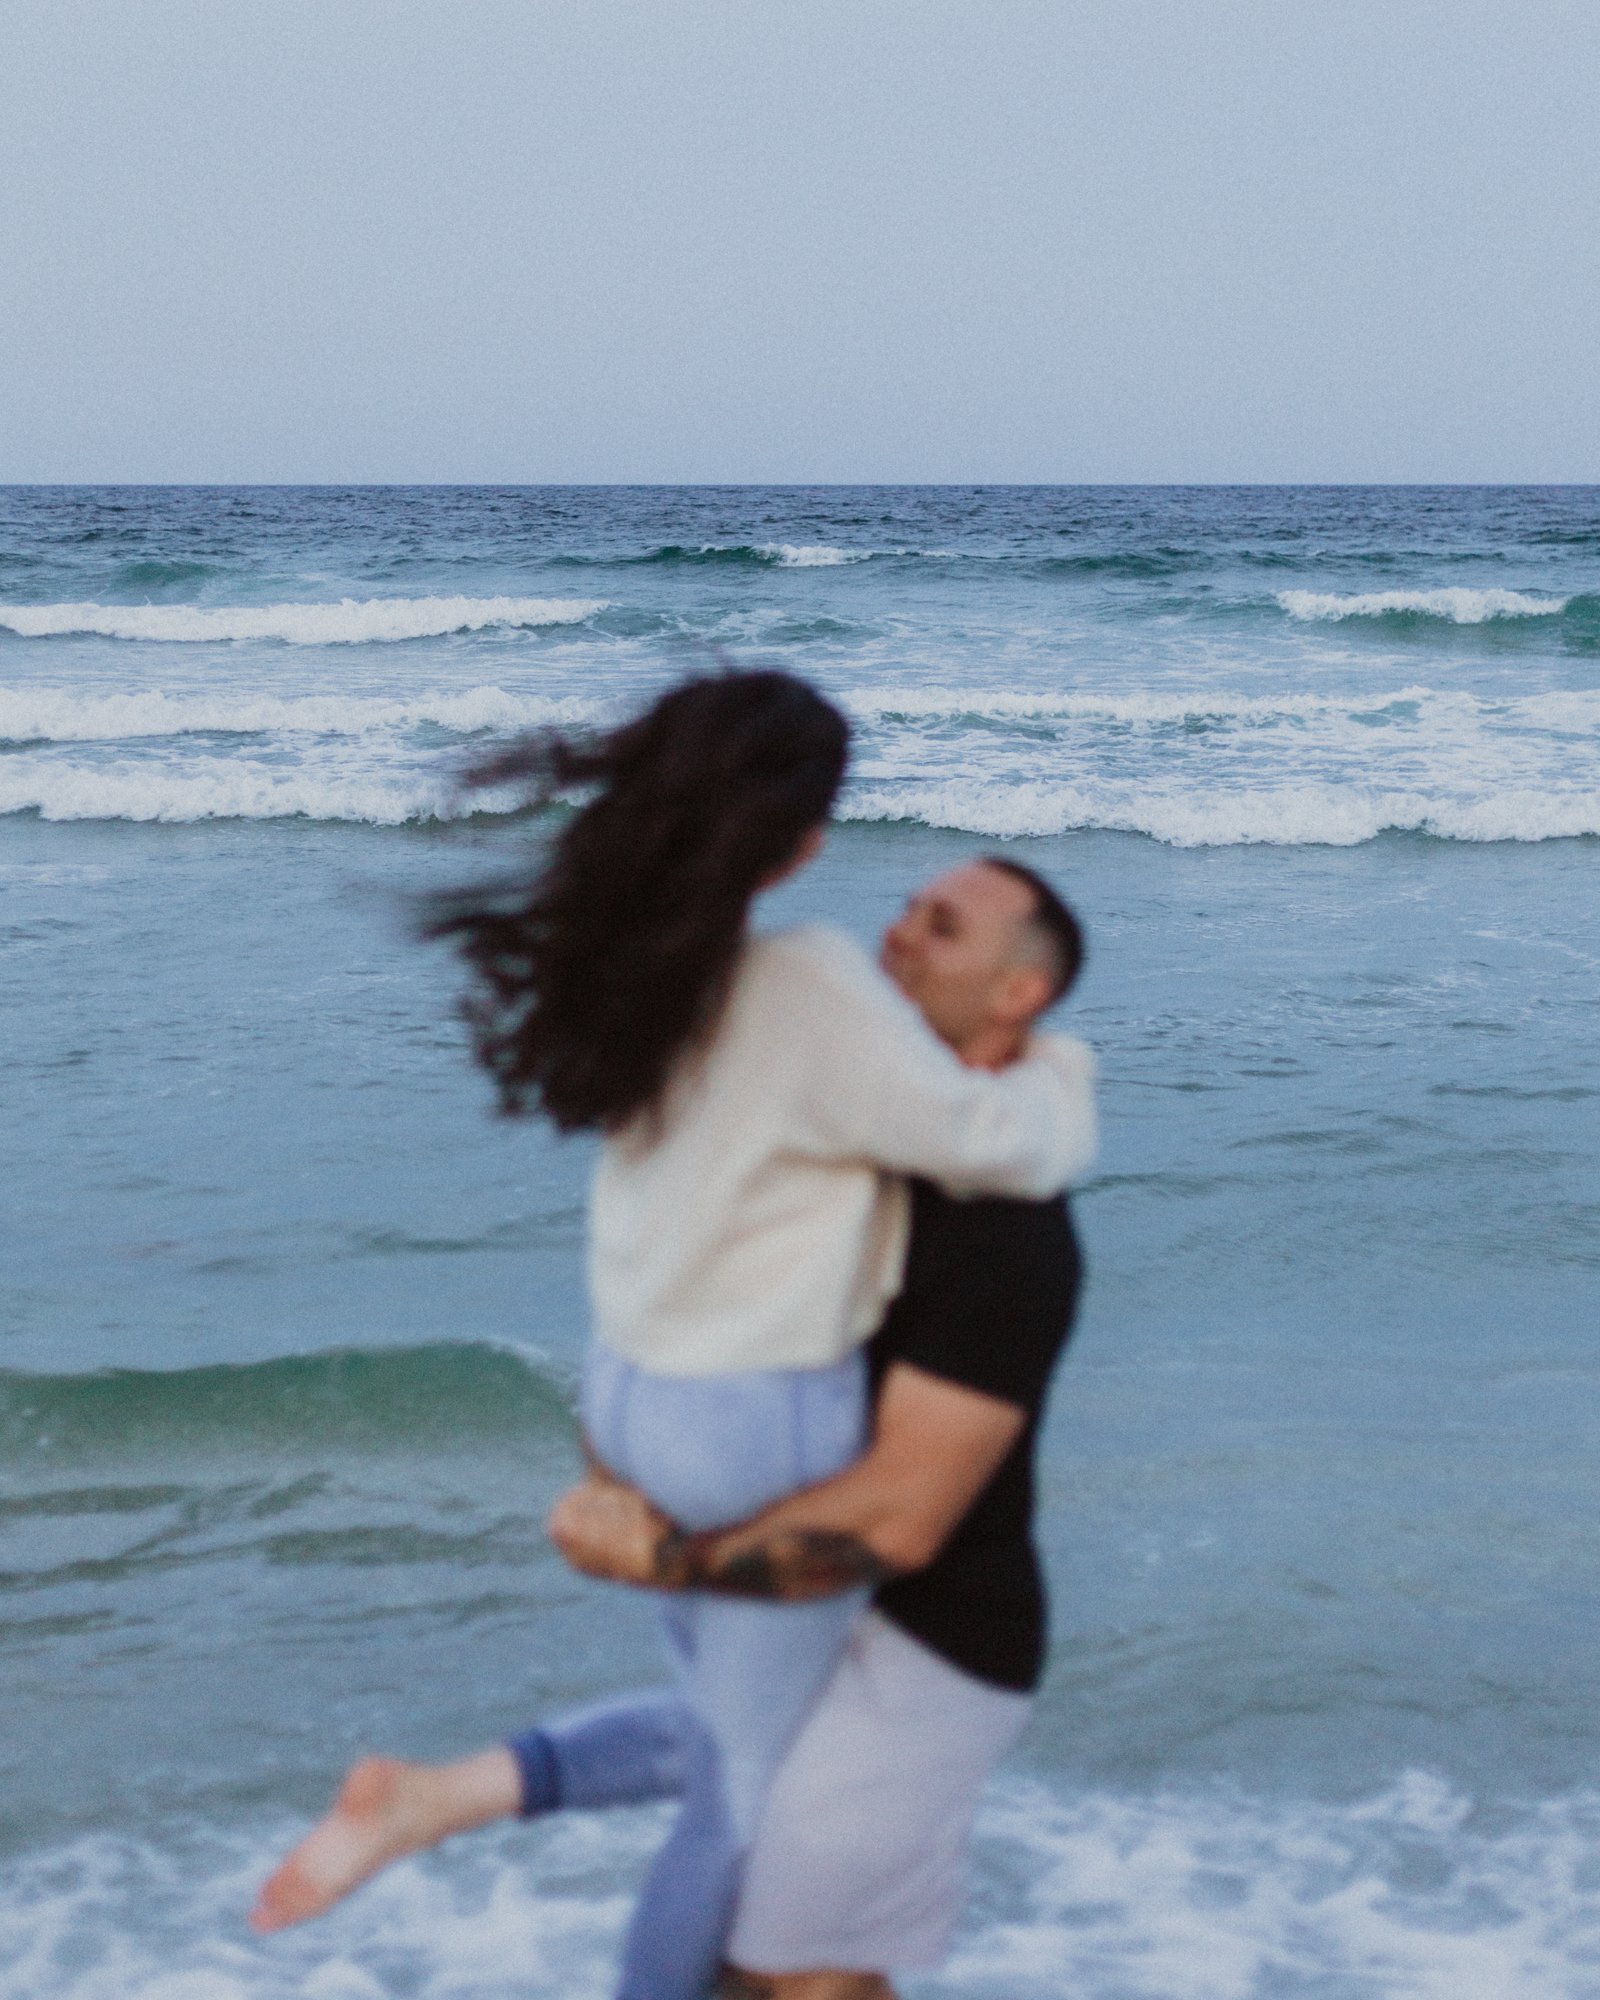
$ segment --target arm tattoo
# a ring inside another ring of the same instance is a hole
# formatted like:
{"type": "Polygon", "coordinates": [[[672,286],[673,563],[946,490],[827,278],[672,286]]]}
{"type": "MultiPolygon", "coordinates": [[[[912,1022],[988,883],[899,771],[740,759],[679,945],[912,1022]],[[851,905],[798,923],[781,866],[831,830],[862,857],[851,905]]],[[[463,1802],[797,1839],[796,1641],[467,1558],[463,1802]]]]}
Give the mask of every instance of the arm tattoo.
{"type": "Polygon", "coordinates": [[[770,2000],[776,1989],[773,1981],[764,1975],[747,1972],[740,1968],[725,1964],[722,1968],[716,1991],[716,2000],[770,2000]]]}
{"type": "Polygon", "coordinates": [[[807,1601],[882,1582],[894,1572],[862,1540],[848,1533],[826,1530],[776,1530],[763,1539],[750,1543],[738,1530],[690,1535],[676,1529],[664,1535],[657,1549],[656,1574],[665,1587],[707,1590],[742,1597],[788,1601],[807,1601]]]}

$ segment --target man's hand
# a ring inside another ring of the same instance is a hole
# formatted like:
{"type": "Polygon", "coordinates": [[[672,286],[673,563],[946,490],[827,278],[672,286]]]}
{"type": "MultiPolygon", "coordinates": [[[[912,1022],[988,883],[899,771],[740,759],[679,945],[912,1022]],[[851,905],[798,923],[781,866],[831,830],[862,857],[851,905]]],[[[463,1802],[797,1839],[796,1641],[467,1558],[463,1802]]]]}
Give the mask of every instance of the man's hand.
{"type": "Polygon", "coordinates": [[[590,1576],[639,1586],[660,1587],[669,1580],[665,1557],[682,1538],[674,1523],[635,1488],[620,1481],[592,1461],[586,1479],[557,1499],[547,1522],[548,1537],[571,1567],[590,1576]]]}
{"type": "Polygon", "coordinates": [[[587,1477],[557,1500],[546,1525],[550,1539],[572,1568],[600,1579],[665,1590],[701,1589],[750,1598],[802,1602],[882,1580],[889,1573],[869,1548],[849,1533],[798,1528],[764,1532],[759,1519],[751,1526],[689,1536],[633,1486],[619,1480],[590,1456],[587,1477]]]}
{"type": "Polygon", "coordinates": [[[744,1524],[689,1535],[638,1492],[599,1464],[585,1447],[589,1475],[556,1503],[547,1525],[550,1538],[572,1568],[599,1578],[664,1590],[694,1589],[750,1598],[802,1603],[924,1568],[985,1486],[1023,1429],[1025,1413],[1017,1406],[898,1361],[891,1367],[878,1400],[875,1440],[865,1455],[842,1473],[775,1503],[744,1524]]]}

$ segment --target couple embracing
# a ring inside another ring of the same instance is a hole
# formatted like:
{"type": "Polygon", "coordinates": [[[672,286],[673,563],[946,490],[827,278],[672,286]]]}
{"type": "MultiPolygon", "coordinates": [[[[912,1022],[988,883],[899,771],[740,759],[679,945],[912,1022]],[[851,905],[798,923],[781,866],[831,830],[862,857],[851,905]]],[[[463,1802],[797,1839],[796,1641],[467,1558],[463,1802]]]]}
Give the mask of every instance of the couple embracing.
{"type": "Polygon", "coordinates": [[[556,1506],[550,1532],[576,1568],[655,1589],[672,1678],[667,1687],[550,1717],[508,1743],[442,1767],[371,1758],[352,1771],[332,1811],[265,1885],[253,1921],[270,1930],[317,1914],[396,1857],[508,1815],[678,1798],[681,1810],[646,1880],[624,1947],[618,2000],[702,2000],[714,1993],[806,2000],[882,2000],[892,1973],[937,1964],[960,1906],[965,1846],[984,1780],[1024,1723],[1042,1660],[1044,1603],[1031,1539],[1033,1442],[1049,1376],[1075,1310],[1079,1258],[1062,1194],[1094,1154],[1093,1061],[1082,1043],[1033,1031],[1036,1018],[1072,985],[1082,952],[1076,921],[1045,881],[1005,858],[976,860],[923,888],[885,935],[879,966],[829,927],[752,931],[753,900],[815,857],[848,760],[848,724],[814,689],[777,671],[692,680],[594,744],[544,737],[487,767],[490,778],[588,788],[532,884],[510,899],[465,899],[438,918],[472,968],[475,1046],[506,1104],[601,1137],[589,1219],[593,1326],[581,1397],[588,1477],[556,1506]]]}

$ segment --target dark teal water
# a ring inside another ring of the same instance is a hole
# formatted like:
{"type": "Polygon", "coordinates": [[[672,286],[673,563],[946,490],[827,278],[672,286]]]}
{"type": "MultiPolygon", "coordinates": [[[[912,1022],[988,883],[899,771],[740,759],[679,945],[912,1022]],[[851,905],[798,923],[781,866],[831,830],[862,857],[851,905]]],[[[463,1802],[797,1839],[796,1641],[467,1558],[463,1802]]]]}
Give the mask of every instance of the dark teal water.
{"type": "Polygon", "coordinates": [[[0,1328],[0,1682],[6,1751],[0,1944],[8,1991],[51,1999],[599,1993],[624,1894],[656,1830],[648,1815],[459,1843],[313,1930],[269,1945],[241,1929],[253,1877],[361,1748],[443,1755],[652,1666],[642,1608],[571,1579],[543,1548],[541,1512],[571,1470],[585,1148],[491,1119],[453,1021],[450,965],[409,941],[406,898],[526,847],[537,827],[454,813],[449,763],[500,726],[608,713],[719,643],[809,670],[848,700],[863,729],[861,775],[824,858],[773,913],[822,913],[869,936],[917,880],[1003,833],[1066,885],[1090,926],[1094,962],[1070,1014],[1103,1058],[1106,1154],[1079,1203],[1094,1285],[1048,1428],[1044,1528],[1058,1612],[1055,1656],[1039,1719],[994,1798],[964,1956],[928,1993],[1130,1996],[1548,1996],[1600,1992],[1594,1851],[1599,1247],[1600,949],[1594,942],[1600,495],[1553,493],[19,493],[0,502],[0,1000],[7,1026],[0,1328]]]}

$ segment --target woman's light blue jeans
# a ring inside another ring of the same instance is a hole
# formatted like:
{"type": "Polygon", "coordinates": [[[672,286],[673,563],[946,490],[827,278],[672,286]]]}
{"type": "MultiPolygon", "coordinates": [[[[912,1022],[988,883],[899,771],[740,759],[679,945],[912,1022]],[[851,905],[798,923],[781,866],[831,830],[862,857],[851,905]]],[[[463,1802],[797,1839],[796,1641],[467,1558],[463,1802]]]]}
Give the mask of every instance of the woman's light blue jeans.
{"type": "MultiPolygon", "coordinates": [[[[537,1776],[542,1769],[559,1805],[607,1804],[677,1792],[685,1805],[647,1880],[630,1928],[618,2000],[699,2000],[711,1990],[734,1909],[743,1861],[776,1768],[832,1672],[867,1593],[855,1592],[803,1605],[754,1602],[689,1592],[663,1599],[662,1623],[679,1694],[581,1712],[515,1743],[534,1811],[542,1802],[537,1776]]],[[[863,1448],[866,1422],[866,1370],[859,1354],[831,1367],[698,1377],[653,1375],[596,1345],[587,1366],[582,1405],[586,1436],[601,1461],[692,1531],[733,1524],[792,1491],[843,1470],[863,1448]]]]}

